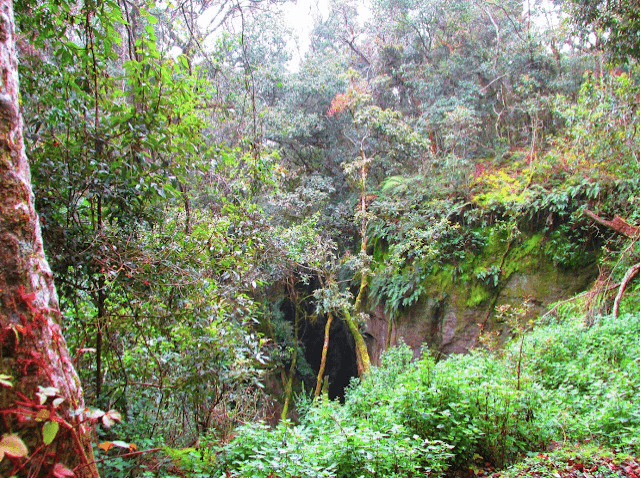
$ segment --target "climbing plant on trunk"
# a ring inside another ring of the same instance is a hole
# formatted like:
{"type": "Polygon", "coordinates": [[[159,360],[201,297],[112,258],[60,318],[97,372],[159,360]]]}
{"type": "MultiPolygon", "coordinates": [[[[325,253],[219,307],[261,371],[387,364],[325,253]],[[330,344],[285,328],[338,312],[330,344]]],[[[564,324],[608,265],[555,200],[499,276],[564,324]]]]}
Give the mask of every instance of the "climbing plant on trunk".
{"type": "Polygon", "coordinates": [[[402,119],[398,112],[372,104],[371,87],[364,81],[360,80],[357,73],[350,69],[348,73],[351,82],[345,93],[340,93],[335,96],[327,113],[329,117],[346,113],[350,114],[351,120],[343,132],[343,136],[357,152],[353,159],[343,162],[343,167],[347,181],[357,194],[358,202],[354,215],[360,241],[359,253],[354,264],[356,271],[355,277],[359,279],[358,291],[351,307],[342,307],[343,316],[354,338],[356,349],[359,375],[362,376],[370,370],[370,359],[365,342],[359,328],[358,318],[362,313],[370,270],[371,257],[368,253],[368,232],[373,215],[368,209],[368,204],[376,197],[368,184],[373,169],[375,176],[383,177],[398,170],[409,157],[412,161],[425,155],[428,150],[429,141],[415,132],[402,119]]]}

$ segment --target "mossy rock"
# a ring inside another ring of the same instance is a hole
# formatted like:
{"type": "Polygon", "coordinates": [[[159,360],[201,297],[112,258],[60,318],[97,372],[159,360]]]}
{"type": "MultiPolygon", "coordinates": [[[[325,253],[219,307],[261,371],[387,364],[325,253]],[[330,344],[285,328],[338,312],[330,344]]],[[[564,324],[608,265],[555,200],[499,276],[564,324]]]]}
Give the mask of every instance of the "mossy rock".
{"type": "MultiPolygon", "coordinates": [[[[415,350],[416,355],[420,354],[420,349],[427,346],[445,353],[463,353],[476,345],[483,324],[486,331],[498,331],[502,337],[509,337],[510,332],[506,325],[494,319],[494,306],[503,304],[518,308],[526,301],[531,307],[527,319],[545,312],[548,305],[584,291],[598,274],[596,262],[570,271],[557,267],[545,250],[546,239],[543,234],[526,235],[518,234],[510,239],[510,232],[506,227],[484,229],[488,242],[481,252],[475,255],[470,253],[458,264],[447,265],[433,272],[422,283],[426,291],[418,302],[403,312],[397,320],[392,337],[392,344],[402,339],[415,350]],[[500,265],[500,279],[494,287],[490,286],[478,279],[478,273],[500,265]]],[[[374,326],[374,320],[386,321],[385,314],[377,310],[372,321],[372,328],[377,330],[370,342],[373,349],[379,351],[387,333],[377,334],[382,328],[374,326]]]]}

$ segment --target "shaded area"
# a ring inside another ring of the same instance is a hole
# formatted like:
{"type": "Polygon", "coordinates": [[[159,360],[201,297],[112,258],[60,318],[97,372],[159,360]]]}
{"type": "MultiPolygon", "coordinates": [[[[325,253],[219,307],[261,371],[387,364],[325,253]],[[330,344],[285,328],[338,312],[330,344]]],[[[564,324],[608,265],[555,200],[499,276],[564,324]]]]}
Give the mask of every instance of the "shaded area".
{"type": "MultiPolygon", "coordinates": [[[[343,398],[345,389],[353,377],[358,377],[354,340],[346,324],[342,321],[335,318],[330,327],[330,339],[327,356],[325,374],[329,379],[329,389],[328,394],[330,399],[343,398]]],[[[305,321],[301,331],[301,340],[305,348],[305,358],[317,375],[319,369],[322,352],[325,326],[327,321],[327,317],[320,317],[314,322],[305,321]]]]}

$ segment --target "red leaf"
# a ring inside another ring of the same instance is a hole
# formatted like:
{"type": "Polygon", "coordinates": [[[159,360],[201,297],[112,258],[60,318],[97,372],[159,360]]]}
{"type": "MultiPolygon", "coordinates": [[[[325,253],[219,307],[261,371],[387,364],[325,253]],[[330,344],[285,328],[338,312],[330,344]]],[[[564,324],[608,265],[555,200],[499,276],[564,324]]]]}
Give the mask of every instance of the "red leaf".
{"type": "Polygon", "coordinates": [[[53,470],[53,476],[57,478],[61,478],[76,477],[73,471],[70,470],[60,463],[56,463],[53,470]]]}

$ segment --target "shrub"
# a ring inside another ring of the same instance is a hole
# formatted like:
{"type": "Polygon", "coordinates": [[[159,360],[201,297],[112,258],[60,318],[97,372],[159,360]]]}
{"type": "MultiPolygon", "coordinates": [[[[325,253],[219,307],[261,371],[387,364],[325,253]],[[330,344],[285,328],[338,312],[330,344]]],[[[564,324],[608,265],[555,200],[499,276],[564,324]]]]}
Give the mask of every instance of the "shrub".
{"type": "Polygon", "coordinates": [[[532,382],[522,381],[520,390],[516,386],[516,376],[507,365],[485,352],[477,351],[471,354],[452,357],[437,364],[427,356],[419,362],[414,380],[405,384],[402,400],[402,406],[408,427],[414,432],[425,438],[437,438],[452,445],[455,456],[453,463],[457,466],[466,465],[477,455],[500,466],[537,442],[539,438],[538,426],[535,421],[536,405],[540,396],[540,390],[532,382]]]}
{"type": "Polygon", "coordinates": [[[318,403],[309,408],[299,425],[293,425],[289,422],[281,423],[274,429],[260,423],[249,424],[238,429],[238,436],[222,451],[220,467],[216,472],[247,477],[411,477],[441,472],[447,467],[448,446],[440,441],[428,441],[407,433],[403,425],[389,424],[387,429],[379,429],[368,424],[366,420],[347,417],[343,408],[336,402],[323,403],[318,403]]]}
{"type": "Polygon", "coordinates": [[[545,401],[544,420],[557,434],[576,439],[595,435],[603,443],[635,449],[639,444],[639,365],[638,361],[639,329],[639,314],[626,314],[617,318],[610,316],[598,317],[589,328],[580,316],[570,315],[536,330],[527,337],[527,348],[529,352],[528,369],[532,375],[536,375],[545,390],[545,401]]]}
{"type": "MultiPolygon", "coordinates": [[[[523,334],[499,355],[480,350],[436,362],[428,353],[413,363],[411,349],[403,344],[384,353],[381,367],[373,369],[362,381],[355,379],[347,391],[344,404],[319,400],[299,400],[300,424],[282,423],[273,428],[261,423],[247,424],[237,429],[234,439],[222,448],[203,451],[200,456],[189,455],[180,462],[185,472],[194,475],[352,477],[408,477],[442,474],[451,466],[463,471],[480,459],[497,467],[508,465],[523,454],[533,458],[541,447],[568,440],[606,445],[631,452],[639,448],[639,314],[599,317],[587,327],[580,308],[564,307],[560,319],[523,334]]],[[[523,467],[540,467],[531,461],[523,467]]]]}

